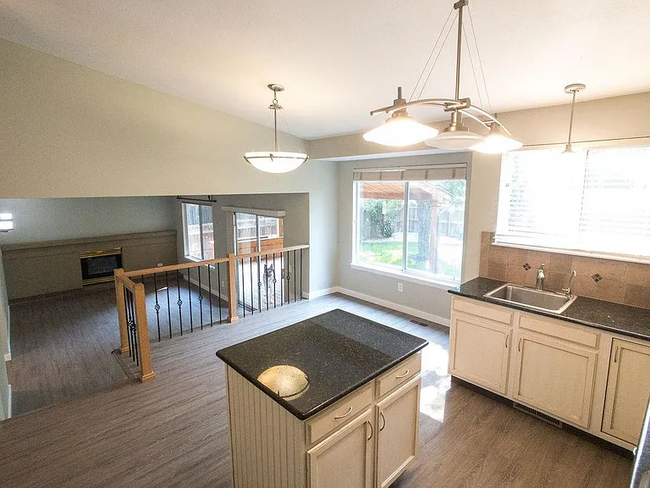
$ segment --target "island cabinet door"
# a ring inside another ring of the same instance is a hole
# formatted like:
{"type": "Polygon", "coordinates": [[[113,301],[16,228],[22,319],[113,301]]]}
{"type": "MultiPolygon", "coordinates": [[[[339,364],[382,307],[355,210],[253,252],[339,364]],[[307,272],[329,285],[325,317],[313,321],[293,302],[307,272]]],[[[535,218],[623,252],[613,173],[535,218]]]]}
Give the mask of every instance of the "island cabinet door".
{"type": "Polygon", "coordinates": [[[515,372],[513,398],[517,401],[538,409],[558,418],[588,429],[589,424],[593,393],[596,363],[596,352],[568,342],[537,334],[520,331],[516,347],[515,372]]]}
{"type": "Polygon", "coordinates": [[[453,313],[451,322],[450,345],[450,374],[504,395],[507,393],[507,385],[511,328],[507,326],[484,319],[457,313],[453,313]]]}
{"type": "Polygon", "coordinates": [[[377,419],[376,424],[378,428],[377,451],[377,487],[382,488],[390,486],[402,473],[410,462],[416,458],[418,448],[420,376],[418,376],[377,404],[377,419]]]}
{"type": "Polygon", "coordinates": [[[613,339],[606,394],[602,431],[637,446],[642,428],[645,412],[650,394],[650,347],[618,339],[613,339]]]}
{"type": "Polygon", "coordinates": [[[310,488],[371,488],[373,481],[373,465],[375,428],[372,421],[373,410],[369,408],[366,412],[315,446],[307,452],[308,462],[308,479],[310,488]]]}

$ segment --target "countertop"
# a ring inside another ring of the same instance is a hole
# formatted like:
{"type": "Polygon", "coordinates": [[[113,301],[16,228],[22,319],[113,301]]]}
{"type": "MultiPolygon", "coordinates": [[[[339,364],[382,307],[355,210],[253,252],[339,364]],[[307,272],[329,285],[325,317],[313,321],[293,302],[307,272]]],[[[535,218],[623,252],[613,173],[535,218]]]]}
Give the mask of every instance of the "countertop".
{"type": "Polygon", "coordinates": [[[635,460],[632,478],[630,486],[632,488],[650,488],[650,402],[649,404],[646,413],[645,421],[641,435],[637,453],[635,460]]]}
{"type": "Polygon", "coordinates": [[[484,296],[488,292],[506,283],[501,281],[478,277],[448,291],[453,294],[532,313],[592,327],[640,339],[650,340],[650,310],[580,296],[561,314],[531,310],[525,307],[514,304],[505,305],[501,302],[484,296]]]}
{"type": "Polygon", "coordinates": [[[304,420],[312,416],[423,348],[428,344],[426,340],[341,310],[337,309],[218,351],[218,357],[299,419],[304,420]],[[292,400],[282,398],[258,381],[257,377],[271,366],[290,365],[298,368],[306,374],[309,380],[309,386],[301,396],[292,400]]]}

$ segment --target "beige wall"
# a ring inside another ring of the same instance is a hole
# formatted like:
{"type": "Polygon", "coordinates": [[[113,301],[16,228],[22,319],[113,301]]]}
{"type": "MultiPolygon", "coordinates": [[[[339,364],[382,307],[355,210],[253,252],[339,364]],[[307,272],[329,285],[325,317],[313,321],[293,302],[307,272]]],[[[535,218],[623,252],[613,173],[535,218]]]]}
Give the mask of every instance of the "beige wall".
{"type": "Polygon", "coordinates": [[[5,359],[10,359],[9,314],[9,310],[7,294],[5,284],[4,269],[2,259],[2,252],[0,249],[0,355],[0,421],[8,418],[10,411],[10,400],[9,387],[5,359]]]}
{"type": "MultiPolygon", "coordinates": [[[[415,284],[405,283],[405,293],[396,293],[396,278],[383,277],[352,269],[350,263],[352,257],[351,238],[352,192],[351,169],[362,164],[375,167],[387,164],[401,165],[410,160],[444,161],[439,152],[423,145],[412,146],[408,151],[395,154],[396,150],[365,142],[360,134],[310,141],[307,149],[314,158],[331,158],[339,161],[339,264],[338,269],[340,285],[357,293],[372,296],[423,312],[423,316],[438,315],[443,318],[449,318],[448,300],[438,290],[415,284]],[[427,156],[404,156],[416,153],[431,153],[427,156]]],[[[575,110],[574,141],[611,138],[650,137],[650,92],[632,95],[578,103],[575,110]]],[[[481,231],[494,231],[496,223],[501,157],[474,153],[471,159],[469,182],[468,224],[465,229],[466,239],[464,255],[463,280],[469,280],[479,275],[481,240],[481,231]]],[[[500,118],[520,141],[526,145],[563,143],[566,138],[570,106],[563,105],[501,114],[500,118]]],[[[650,139],[641,139],[639,143],[650,143],[650,139]]],[[[554,190],[549,187],[549,196],[554,190]]]]}
{"type": "MultiPolygon", "coordinates": [[[[0,122],[0,159],[3,169],[0,181],[0,198],[34,198],[100,196],[130,196],[307,192],[310,196],[310,230],[311,256],[314,269],[309,288],[315,290],[333,287],[336,255],[336,168],[334,162],[310,161],[294,172],[280,175],[259,172],[243,161],[242,154],[248,150],[268,148],[274,139],[272,129],[191,103],[176,97],[110,76],[0,39],[0,64],[4,67],[0,78],[3,100],[0,122]]],[[[306,146],[303,140],[280,133],[281,149],[305,151],[306,146]]]]}

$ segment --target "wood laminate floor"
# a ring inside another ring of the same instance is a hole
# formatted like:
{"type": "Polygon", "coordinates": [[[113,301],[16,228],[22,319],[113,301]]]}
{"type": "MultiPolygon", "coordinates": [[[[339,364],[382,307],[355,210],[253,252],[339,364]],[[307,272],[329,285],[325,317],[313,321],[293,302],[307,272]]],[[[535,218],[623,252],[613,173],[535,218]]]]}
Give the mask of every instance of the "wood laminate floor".
{"type": "Polygon", "coordinates": [[[400,487],[626,487],[631,473],[631,461],[458,385],[450,385],[447,367],[448,334],[445,328],[433,325],[423,326],[402,314],[337,295],[332,295],[252,316],[235,324],[226,324],[152,345],[152,359],[157,379],[145,384],[125,383],[18,418],[0,423],[0,485],[11,487],[79,487],[112,486],[163,487],[231,487],[231,475],[225,391],[224,367],[214,354],[217,349],[335,308],[341,308],[427,339],[431,343],[423,352],[423,387],[421,403],[420,456],[393,486],[400,487]]]}

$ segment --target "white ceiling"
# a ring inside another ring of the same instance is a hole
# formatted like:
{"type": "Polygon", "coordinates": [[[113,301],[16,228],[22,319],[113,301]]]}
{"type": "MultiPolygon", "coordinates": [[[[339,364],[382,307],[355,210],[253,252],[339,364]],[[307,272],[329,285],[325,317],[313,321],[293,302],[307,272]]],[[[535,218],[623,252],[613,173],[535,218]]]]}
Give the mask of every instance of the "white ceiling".
{"type": "MultiPolygon", "coordinates": [[[[281,83],[288,89],[278,97],[285,108],[279,128],[297,136],[310,139],[361,131],[380,124],[382,116],[369,117],[369,110],[392,103],[397,85],[403,85],[407,98],[452,6],[453,0],[330,0],[319,2],[300,0],[48,0],[0,0],[0,37],[142,85],[150,87],[266,125],[272,125],[272,115],[266,108],[273,94],[264,87],[271,82],[281,83]]],[[[647,0],[470,0],[472,15],[494,112],[567,103],[571,99],[562,90],[567,83],[582,82],[588,87],[578,100],[650,91],[650,8],[647,0]]],[[[454,47],[453,32],[422,96],[452,97],[453,93],[454,47]]],[[[477,90],[466,55],[461,94],[478,102],[477,90]]],[[[425,112],[429,119],[441,118],[434,108],[425,112]]]]}

